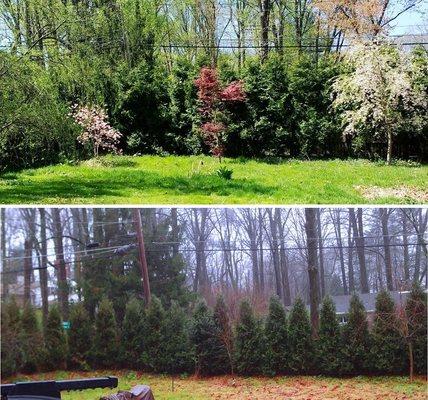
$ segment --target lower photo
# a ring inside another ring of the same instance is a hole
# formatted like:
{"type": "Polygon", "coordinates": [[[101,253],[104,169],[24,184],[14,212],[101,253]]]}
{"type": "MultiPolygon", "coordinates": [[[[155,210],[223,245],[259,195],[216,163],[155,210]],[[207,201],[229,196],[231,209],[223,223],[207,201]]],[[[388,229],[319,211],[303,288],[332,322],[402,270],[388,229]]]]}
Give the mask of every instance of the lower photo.
{"type": "Polygon", "coordinates": [[[166,207],[161,208],[51,207],[1,208],[1,399],[89,400],[282,399],[421,399],[427,399],[427,327],[428,207],[333,207],[329,208],[281,207],[166,207]]]}

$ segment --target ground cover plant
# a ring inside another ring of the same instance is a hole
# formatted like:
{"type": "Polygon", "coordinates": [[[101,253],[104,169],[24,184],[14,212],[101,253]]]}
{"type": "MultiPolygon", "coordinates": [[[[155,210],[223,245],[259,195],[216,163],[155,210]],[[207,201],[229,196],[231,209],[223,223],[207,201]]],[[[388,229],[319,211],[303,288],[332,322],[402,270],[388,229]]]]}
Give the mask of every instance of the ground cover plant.
{"type": "Polygon", "coordinates": [[[35,169],[0,174],[0,199],[2,203],[26,204],[31,203],[130,204],[134,203],[177,204],[205,204],[209,203],[228,204],[254,204],[321,203],[325,204],[400,203],[409,204],[426,203],[428,198],[426,183],[428,176],[428,167],[410,164],[401,164],[389,166],[362,160],[295,161],[236,159],[224,159],[222,164],[234,173],[229,180],[218,174],[219,161],[209,157],[149,156],[135,157],[105,156],[76,164],[65,164],[35,169]]]}
{"type": "MultiPolygon", "coordinates": [[[[102,376],[113,375],[119,378],[119,389],[125,390],[137,384],[147,384],[151,386],[157,400],[205,400],[214,398],[220,400],[246,400],[250,398],[256,400],[275,400],[279,398],[292,398],[298,400],[305,400],[309,398],[315,400],[344,398],[355,400],[360,399],[375,400],[380,398],[388,400],[400,399],[405,400],[422,400],[426,398],[426,378],[419,378],[411,383],[401,377],[359,377],[343,379],[334,378],[301,376],[273,378],[253,377],[249,378],[235,377],[227,375],[217,377],[201,378],[177,376],[173,379],[167,376],[146,374],[137,371],[121,370],[99,370],[91,372],[78,372],[58,371],[54,372],[28,375],[18,375],[15,379],[19,381],[45,379],[76,379],[82,377],[102,376]]],[[[63,392],[62,399],[67,400],[91,400],[99,398],[102,394],[111,393],[111,390],[97,389],[77,392],[63,392]]]]}

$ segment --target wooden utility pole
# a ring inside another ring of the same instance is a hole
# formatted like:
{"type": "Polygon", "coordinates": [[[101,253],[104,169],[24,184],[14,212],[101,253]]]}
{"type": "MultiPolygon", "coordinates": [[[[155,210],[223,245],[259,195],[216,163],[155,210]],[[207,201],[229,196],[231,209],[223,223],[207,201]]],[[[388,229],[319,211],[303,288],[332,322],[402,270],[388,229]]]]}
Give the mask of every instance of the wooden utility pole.
{"type": "Polygon", "coordinates": [[[143,236],[141,216],[139,208],[134,208],[133,210],[137,236],[139,253],[139,261],[141,274],[141,278],[143,285],[144,296],[146,301],[146,305],[150,304],[151,297],[148,270],[146,257],[145,252],[144,238],[143,236]]]}

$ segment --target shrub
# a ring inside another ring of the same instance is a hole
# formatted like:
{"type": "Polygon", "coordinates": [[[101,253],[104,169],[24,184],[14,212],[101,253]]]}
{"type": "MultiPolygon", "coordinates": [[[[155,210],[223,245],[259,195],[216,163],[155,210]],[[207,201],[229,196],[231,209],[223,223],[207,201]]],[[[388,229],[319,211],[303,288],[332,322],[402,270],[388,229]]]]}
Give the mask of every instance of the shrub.
{"type": "Polygon", "coordinates": [[[323,301],[320,313],[320,318],[319,337],[316,343],[318,364],[318,369],[322,374],[334,376],[341,374],[342,368],[343,355],[342,353],[341,332],[338,320],[336,314],[335,306],[331,298],[328,295],[323,301]]]}
{"type": "Polygon", "coordinates": [[[138,369],[142,368],[140,363],[144,348],[146,334],[145,317],[145,311],[141,301],[135,298],[133,298],[127,303],[125,313],[122,325],[122,335],[121,339],[124,356],[124,364],[127,368],[138,369]]]}
{"type": "Polygon", "coordinates": [[[312,370],[315,354],[314,349],[314,345],[311,334],[311,326],[307,310],[301,298],[297,298],[291,310],[289,320],[289,367],[291,372],[298,373],[307,373],[312,370]]]}
{"type": "Polygon", "coordinates": [[[16,374],[21,368],[23,360],[22,346],[20,340],[22,336],[20,317],[20,311],[13,297],[9,302],[3,303],[1,307],[1,334],[0,338],[1,342],[1,372],[2,378],[16,374]]]}
{"type": "Polygon", "coordinates": [[[144,349],[141,360],[144,367],[154,372],[162,372],[164,363],[165,351],[163,339],[165,319],[165,311],[160,300],[156,296],[152,296],[151,302],[146,311],[145,330],[145,336],[144,349]]]}
{"type": "Polygon", "coordinates": [[[344,327],[343,332],[343,345],[342,347],[344,351],[344,372],[354,374],[362,374],[370,371],[369,354],[370,356],[370,342],[366,312],[364,306],[357,295],[353,294],[350,301],[348,321],[344,327]]]}
{"type": "Polygon", "coordinates": [[[217,358],[218,347],[222,345],[216,339],[213,315],[204,301],[200,301],[196,306],[193,314],[190,326],[190,339],[193,346],[195,354],[195,373],[199,376],[211,375],[216,373],[215,369],[212,364],[212,360],[217,358]]]}
{"type": "Polygon", "coordinates": [[[216,300],[213,316],[214,326],[214,332],[215,336],[218,341],[218,351],[214,360],[213,361],[214,370],[217,372],[226,374],[234,371],[233,358],[234,345],[233,340],[233,335],[227,307],[223,296],[219,295],[216,300]]]}
{"type": "Polygon", "coordinates": [[[21,370],[26,373],[32,373],[37,371],[42,365],[45,355],[43,336],[36,317],[35,309],[27,302],[22,313],[21,324],[22,322],[22,347],[24,355],[24,362],[21,370]]]}
{"type": "Polygon", "coordinates": [[[167,373],[174,374],[190,372],[193,366],[193,358],[188,333],[188,320],[182,308],[174,301],[166,314],[166,316],[163,331],[163,353],[164,353],[161,371],[167,373]]]}
{"type": "Polygon", "coordinates": [[[49,370],[62,369],[66,368],[67,352],[67,347],[66,336],[63,329],[59,309],[55,304],[49,311],[45,334],[46,358],[46,366],[49,370]]]}
{"type": "Polygon", "coordinates": [[[250,303],[247,301],[241,301],[239,313],[239,319],[236,330],[236,337],[235,341],[236,351],[236,368],[238,373],[245,375],[255,375],[260,374],[264,371],[265,355],[265,344],[261,322],[254,316],[250,303]]]}
{"type": "Polygon", "coordinates": [[[427,368],[427,295],[418,284],[414,284],[410,294],[406,302],[406,310],[407,320],[409,323],[408,341],[412,346],[413,348],[415,372],[421,374],[426,374],[427,368]]]}
{"type": "Polygon", "coordinates": [[[284,308],[277,296],[272,296],[270,300],[269,309],[269,313],[265,325],[265,333],[267,349],[266,358],[267,358],[266,371],[270,375],[283,374],[288,370],[288,358],[289,354],[288,341],[288,329],[286,316],[284,308]]]}
{"type": "Polygon", "coordinates": [[[94,332],[93,326],[88,313],[83,303],[74,304],[70,314],[70,329],[68,333],[69,355],[69,366],[82,370],[88,370],[91,356],[92,344],[94,332]]]}
{"type": "Polygon", "coordinates": [[[95,319],[95,334],[92,353],[93,355],[93,362],[97,367],[106,368],[112,368],[117,366],[119,353],[118,352],[119,342],[117,326],[112,303],[107,298],[103,298],[99,304],[95,319]]]}

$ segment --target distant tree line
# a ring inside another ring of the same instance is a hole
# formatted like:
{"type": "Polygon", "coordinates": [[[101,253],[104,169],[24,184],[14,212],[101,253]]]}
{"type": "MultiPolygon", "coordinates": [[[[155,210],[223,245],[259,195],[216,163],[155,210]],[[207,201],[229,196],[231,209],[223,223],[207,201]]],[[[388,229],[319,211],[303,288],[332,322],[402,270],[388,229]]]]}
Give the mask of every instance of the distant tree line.
{"type": "Polygon", "coordinates": [[[403,374],[410,372],[411,379],[414,373],[425,374],[427,366],[427,295],[418,285],[414,285],[406,300],[396,305],[386,290],[377,295],[373,324],[369,326],[364,306],[356,294],[352,295],[347,322],[340,325],[332,298],[326,295],[320,307],[319,328],[314,328],[303,301],[298,297],[287,312],[276,296],[271,298],[267,315],[259,315],[248,300],[241,301],[237,318],[232,318],[224,298],[219,295],[212,310],[203,299],[186,308],[173,301],[166,308],[156,296],[148,305],[136,297],[128,301],[122,322],[116,319],[112,302],[106,298],[101,300],[92,319],[86,302],[72,304],[70,315],[70,329],[66,331],[62,328],[59,308],[54,305],[50,307],[47,324],[43,330],[34,307],[28,304],[21,311],[13,298],[2,305],[1,348],[1,364],[3,377],[10,376],[20,372],[27,373],[68,368],[81,370],[126,368],[149,372],[175,374],[190,373],[204,376],[221,374],[260,375],[318,374],[337,376],[369,374],[403,374]]]}

